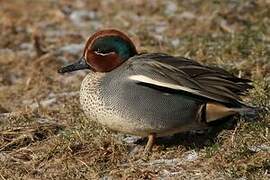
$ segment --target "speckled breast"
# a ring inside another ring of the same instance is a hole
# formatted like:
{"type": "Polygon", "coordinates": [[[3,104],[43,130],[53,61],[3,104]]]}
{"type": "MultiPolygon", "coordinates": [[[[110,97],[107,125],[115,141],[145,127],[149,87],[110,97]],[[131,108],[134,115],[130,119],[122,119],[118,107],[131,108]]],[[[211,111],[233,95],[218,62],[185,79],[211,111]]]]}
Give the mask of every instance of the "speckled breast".
{"type": "Polygon", "coordinates": [[[102,89],[101,84],[103,80],[103,78],[108,74],[102,73],[98,73],[90,72],[85,78],[82,83],[81,85],[80,96],[80,101],[82,108],[89,119],[92,120],[96,121],[102,124],[113,130],[127,133],[132,134],[140,135],[144,136],[144,134],[138,134],[136,129],[137,125],[128,121],[128,119],[121,116],[119,112],[113,107],[107,104],[106,105],[105,98],[107,98],[103,96],[101,91],[104,87],[102,89]]]}

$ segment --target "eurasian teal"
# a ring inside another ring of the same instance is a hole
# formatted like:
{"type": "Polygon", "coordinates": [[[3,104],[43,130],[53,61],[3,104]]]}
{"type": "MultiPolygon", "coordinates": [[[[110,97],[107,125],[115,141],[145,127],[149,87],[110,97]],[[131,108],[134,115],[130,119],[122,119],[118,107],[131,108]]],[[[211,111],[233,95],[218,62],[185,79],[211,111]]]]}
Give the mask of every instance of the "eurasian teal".
{"type": "Polygon", "coordinates": [[[220,68],[205,66],[193,60],[182,57],[176,57],[162,53],[151,53],[139,54],[133,42],[123,33],[117,30],[110,29],[97,32],[88,39],[86,43],[83,55],[76,63],[60,68],[59,73],[69,72],[88,68],[90,72],[85,78],[82,83],[80,93],[80,102],[85,113],[88,118],[96,121],[114,130],[144,137],[148,137],[148,141],[145,150],[150,152],[156,136],[164,136],[186,131],[206,128],[210,126],[211,122],[216,121],[227,116],[239,113],[247,113],[253,111],[252,108],[244,104],[239,96],[253,86],[249,85],[250,80],[239,78],[220,68]]]}

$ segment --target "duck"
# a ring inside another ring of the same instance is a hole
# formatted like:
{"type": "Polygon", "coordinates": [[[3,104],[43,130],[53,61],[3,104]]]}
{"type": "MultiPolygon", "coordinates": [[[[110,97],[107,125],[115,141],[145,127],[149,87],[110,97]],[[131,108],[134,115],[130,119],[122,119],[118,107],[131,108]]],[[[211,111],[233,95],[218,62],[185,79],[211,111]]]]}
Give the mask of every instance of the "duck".
{"type": "Polygon", "coordinates": [[[242,99],[248,90],[252,88],[251,80],[238,77],[219,67],[204,65],[194,60],[188,58],[170,55],[165,53],[138,53],[133,41],[124,33],[115,29],[105,29],[94,33],[86,42],[82,56],[74,63],[62,67],[57,71],[62,74],[74,71],[87,69],[89,72],[83,80],[81,84],[80,93],[80,104],[87,118],[97,122],[116,132],[148,138],[144,152],[151,152],[157,137],[169,136],[175,134],[195,130],[205,129],[213,126],[211,122],[216,122],[226,117],[238,114],[246,114],[254,112],[254,108],[246,104],[242,99]]]}

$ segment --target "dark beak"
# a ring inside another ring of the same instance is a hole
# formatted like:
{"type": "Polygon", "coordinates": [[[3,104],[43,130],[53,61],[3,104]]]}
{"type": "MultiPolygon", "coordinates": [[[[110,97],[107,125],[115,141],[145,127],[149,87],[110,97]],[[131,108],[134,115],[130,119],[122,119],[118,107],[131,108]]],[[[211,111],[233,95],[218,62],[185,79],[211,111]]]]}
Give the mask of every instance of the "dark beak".
{"type": "Polygon", "coordinates": [[[58,70],[58,73],[65,74],[63,73],[70,72],[78,70],[86,69],[90,69],[90,67],[86,62],[85,58],[83,57],[81,57],[78,61],[72,64],[62,67],[58,70]]]}

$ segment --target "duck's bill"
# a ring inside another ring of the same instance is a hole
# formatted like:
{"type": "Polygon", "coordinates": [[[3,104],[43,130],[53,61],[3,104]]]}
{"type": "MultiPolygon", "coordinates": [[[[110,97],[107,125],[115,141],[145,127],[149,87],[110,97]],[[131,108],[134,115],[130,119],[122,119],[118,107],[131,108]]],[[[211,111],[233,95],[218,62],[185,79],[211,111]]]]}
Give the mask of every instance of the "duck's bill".
{"type": "Polygon", "coordinates": [[[58,70],[58,73],[64,74],[63,73],[75,71],[85,69],[90,69],[90,67],[86,62],[84,57],[81,57],[78,61],[72,64],[62,67],[58,70]]]}

